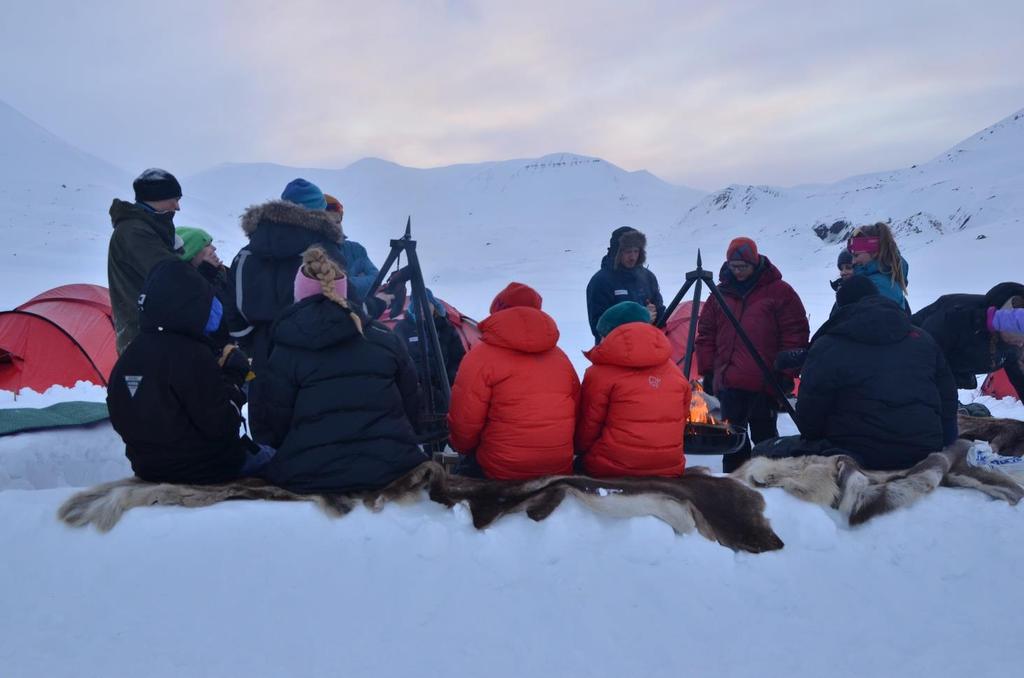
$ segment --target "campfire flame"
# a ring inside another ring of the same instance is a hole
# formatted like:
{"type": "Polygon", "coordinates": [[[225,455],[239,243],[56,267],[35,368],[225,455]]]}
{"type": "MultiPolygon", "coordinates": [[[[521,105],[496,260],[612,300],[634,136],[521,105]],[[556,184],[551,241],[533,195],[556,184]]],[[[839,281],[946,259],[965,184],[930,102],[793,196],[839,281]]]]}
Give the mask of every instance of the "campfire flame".
{"type": "Polygon", "coordinates": [[[692,385],[692,395],[688,420],[691,423],[695,423],[716,425],[719,424],[710,414],[708,405],[704,397],[705,392],[700,383],[695,381],[692,385]]]}

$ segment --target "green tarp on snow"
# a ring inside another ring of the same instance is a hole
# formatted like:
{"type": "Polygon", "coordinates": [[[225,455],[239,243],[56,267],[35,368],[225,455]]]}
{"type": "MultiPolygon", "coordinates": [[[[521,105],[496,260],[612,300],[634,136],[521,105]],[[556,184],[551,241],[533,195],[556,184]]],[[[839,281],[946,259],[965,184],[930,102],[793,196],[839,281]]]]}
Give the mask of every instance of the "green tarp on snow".
{"type": "Polygon", "coordinates": [[[76,401],[59,403],[43,408],[20,408],[0,409],[0,436],[30,431],[68,427],[83,426],[110,419],[106,404],[101,402],[84,402],[76,401]]]}

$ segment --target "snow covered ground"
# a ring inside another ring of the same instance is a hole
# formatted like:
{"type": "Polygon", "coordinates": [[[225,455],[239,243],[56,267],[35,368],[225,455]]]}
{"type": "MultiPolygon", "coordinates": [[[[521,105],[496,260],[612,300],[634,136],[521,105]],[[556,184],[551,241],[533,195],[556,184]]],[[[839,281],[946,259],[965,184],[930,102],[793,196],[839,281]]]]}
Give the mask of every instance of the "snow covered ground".
{"type": "Polygon", "coordinates": [[[787,545],[779,552],[754,556],[734,553],[696,535],[680,537],[654,518],[615,520],[594,516],[572,501],[541,524],[516,515],[477,533],[463,508],[450,512],[436,505],[389,506],[379,515],[361,508],[341,520],[328,519],[310,505],[235,502],[202,509],[149,508],[132,511],[110,534],[66,528],[55,521],[54,510],[72,490],[0,492],[0,542],[6,546],[0,565],[0,665],[5,676],[398,676],[809,676],[919,676],[927,678],[1014,675],[1020,666],[1012,628],[1024,601],[1012,569],[1024,556],[1024,511],[966,491],[941,490],[914,507],[849,530],[831,513],[775,490],[765,491],[771,523],[787,545]]]}
{"type": "MultiPolygon", "coordinates": [[[[927,676],[931,678],[1010,675],[1021,665],[1013,640],[1024,594],[1012,573],[1024,556],[1024,511],[969,492],[941,489],[912,507],[851,530],[833,513],[773,490],[765,492],[770,519],[787,547],[769,555],[736,554],[696,535],[680,537],[654,518],[616,520],[594,516],[570,500],[542,524],[515,516],[477,533],[463,508],[450,511],[425,502],[330,520],[308,505],[233,502],[203,509],[148,508],[133,511],[109,534],[66,528],[55,520],[56,507],[77,488],[127,475],[129,469],[116,436],[106,423],[89,429],[0,437],[0,676],[361,676],[927,676]]],[[[893,219],[911,267],[911,303],[917,308],[948,291],[984,291],[998,281],[1019,278],[1024,119],[1012,116],[922,166],[812,188],[735,187],[708,196],[594,159],[562,153],[538,159],[420,170],[368,159],[343,170],[301,170],[270,165],[223,166],[183,180],[186,196],[177,223],[210,229],[226,259],[243,243],[235,217],[246,205],[272,197],[296,174],[318,182],[346,203],[345,229],[380,262],[410,213],[430,286],[469,315],[482,318],[494,294],[512,279],[536,285],[562,331],[562,346],[582,370],[589,341],[583,292],[615,226],[634,225],[648,232],[651,265],[670,298],[701,247],[708,267],[716,271],[730,237],[751,234],[802,295],[815,328],[828,313],[837,244],[821,240],[812,228],[831,219],[893,219]]],[[[104,282],[109,199],[130,196],[130,174],[82,153],[0,104],[0,306],[12,307],[48,287],[69,282],[104,282]]],[[[0,394],[0,407],[40,407],[66,399],[103,400],[103,389],[81,385],[43,394],[0,394]]],[[[997,415],[1024,419],[1022,405],[961,392],[961,401],[982,401],[997,415]]]]}

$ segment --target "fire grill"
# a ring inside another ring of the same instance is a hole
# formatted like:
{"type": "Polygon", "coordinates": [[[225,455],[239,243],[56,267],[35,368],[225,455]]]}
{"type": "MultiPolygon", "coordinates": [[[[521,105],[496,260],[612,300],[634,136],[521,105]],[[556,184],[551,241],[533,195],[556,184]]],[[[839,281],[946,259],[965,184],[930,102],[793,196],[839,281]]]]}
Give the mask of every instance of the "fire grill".
{"type": "Polygon", "coordinates": [[[746,439],[746,431],[727,423],[705,423],[687,422],[684,432],[684,450],[686,455],[728,455],[739,451],[743,446],[746,439]]]}

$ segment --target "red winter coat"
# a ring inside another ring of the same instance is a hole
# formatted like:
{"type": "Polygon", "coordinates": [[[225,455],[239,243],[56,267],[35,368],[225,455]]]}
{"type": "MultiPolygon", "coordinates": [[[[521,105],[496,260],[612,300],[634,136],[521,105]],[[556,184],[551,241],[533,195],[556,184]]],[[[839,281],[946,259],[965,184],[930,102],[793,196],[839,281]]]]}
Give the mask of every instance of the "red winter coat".
{"type": "Polygon", "coordinates": [[[680,476],[684,470],[683,438],[691,397],[691,389],[680,368],[671,361],[671,345],[662,331],[649,324],[636,322],[622,325],[607,335],[599,345],[585,354],[595,364],[586,371],[582,386],[576,434],[576,447],[581,453],[587,474],[596,477],[648,476],[680,476]]]}
{"type": "MultiPolygon", "coordinates": [[[[762,256],[763,266],[755,283],[744,295],[738,290],[736,280],[727,268],[723,266],[718,287],[724,297],[729,308],[736,317],[770,369],[780,351],[806,347],[809,339],[809,328],[805,310],[799,297],[790,285],[783,281],[780,271],[766,258],[762,256]]],[[[714,390],[729,389],[774,393],[773,389],[766,382],[762,372],[715,299],[710,299],[703,307],[699,320],[696,342],[697,361],[705,374],[714,370],[714,390]]]]}
{"type": "Polygon", "coordinates": [[[464,454],[474,452],[487,477],[506,480],[526,479],[547,475],[572,473],[574,428],[580,382],[568,358],[556,345],[559,335],[554,319],[538,309],[520,306],[495,312],[481,323],[482,342],[471,350],[462,361],[453,386],[448,420],[451,447],[464,454]]]}

